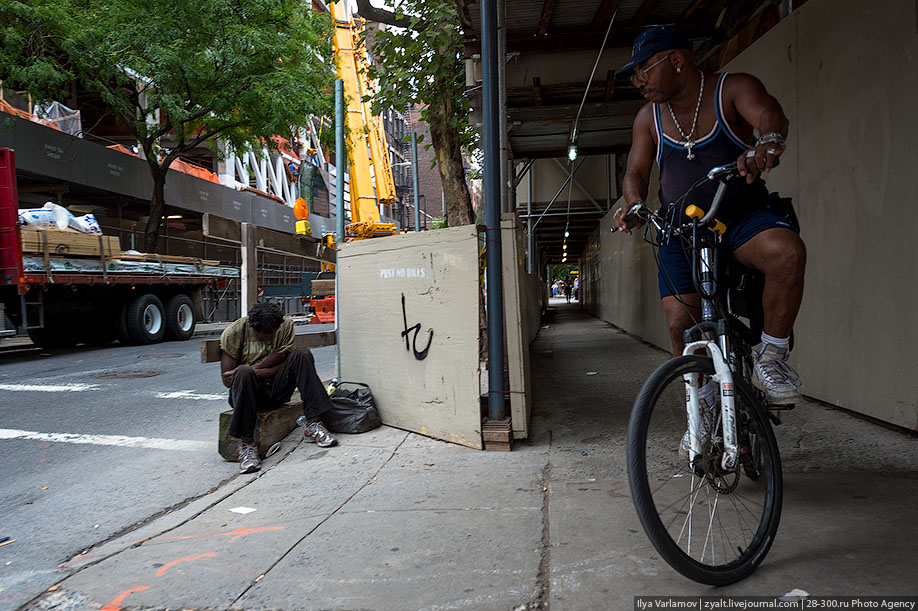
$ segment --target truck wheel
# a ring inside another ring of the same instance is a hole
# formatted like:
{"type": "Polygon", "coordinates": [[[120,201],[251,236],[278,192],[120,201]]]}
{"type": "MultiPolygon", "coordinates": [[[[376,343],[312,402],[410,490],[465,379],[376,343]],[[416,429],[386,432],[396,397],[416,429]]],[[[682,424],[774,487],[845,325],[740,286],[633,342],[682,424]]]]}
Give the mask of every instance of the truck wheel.
{"type": "Polygon", "coordinates": [[[151,344],[161,341],[165,333],[165,318],[163,305],[159,298],[152,294],[144,294],[134,299],[128,306],[126,313],[126,325],[131,340],[136,344],[151,344]]]}
{"type": "Polygon", "coordinates": [[[173,296],[167,303],[165,310],[166,335],[169,339],[180,340],[186,340],[192,337],[196,323],[196,319],[193,306],[192,301],[187,295],[183,294],[173,296]]]}
{"type": "Polygon", "coordinates": [[[114,330],[115,336],[121,345],[129,345],[133,343],[128,332],[126,318],[129,302],[125,301],[115,306],[112,323],[114,330]]]}
{"type": "Polygon", "coordinates": [[[77,344],[77,338],[72,329],[65,325],[56,325],[56,326],[37,329],[28,329],[28,335],[34,344],[43,349],[70,348],[77,344]]]}

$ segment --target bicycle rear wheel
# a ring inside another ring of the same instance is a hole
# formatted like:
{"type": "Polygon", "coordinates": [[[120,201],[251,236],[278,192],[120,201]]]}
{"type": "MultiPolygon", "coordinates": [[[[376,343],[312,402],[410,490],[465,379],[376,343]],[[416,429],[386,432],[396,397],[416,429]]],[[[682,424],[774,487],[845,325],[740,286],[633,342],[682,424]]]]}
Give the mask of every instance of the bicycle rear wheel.
{"type": "Polygon", "coordinates": [[[689,579],[709,585],[726,585],[743,579],[752,573],[764,558],[772,543],[779,523],[782,505],[782,474],[777,444],[767,417],[754,392],[741,380],[735,380],[735,399],[740,458],[734,468],[724,469],[721,465],[723,435],[720,420],[720,397],[716,398],[709,431],[702,443],[702,450],[692,465],[679,455],[680,442],[687,427],[685,374],[705,376],[715,373],[710,357],[692,355],[674,358],[656,370],[644,385],[634,405],[628,429],[628,471],[632,497],[641,522],[653,545],[667,563],[689,579]]]}

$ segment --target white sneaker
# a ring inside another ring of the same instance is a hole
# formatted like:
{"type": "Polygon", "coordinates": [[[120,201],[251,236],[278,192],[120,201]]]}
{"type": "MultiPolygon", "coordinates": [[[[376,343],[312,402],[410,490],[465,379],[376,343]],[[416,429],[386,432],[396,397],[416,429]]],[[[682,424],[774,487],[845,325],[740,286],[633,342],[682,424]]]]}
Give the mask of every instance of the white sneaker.
{"type": "Polygon", "coordinates": [[[258,454],[258,449],[257,445],[247,443],[240,441],[238,448],[238,456],[240,464],[240,473],[252,473],[260,470],[261,464],[258,454]]]}
{"type": "Polygon", "coordinates": [[[799,376],[786,362],[789,353],[788,349],[782,349],[765,342],[755,357],[753,384],[763,391],[771,403],[775,405],[786,405],[795,404],[803,400],[799,390],[799,376]]]}

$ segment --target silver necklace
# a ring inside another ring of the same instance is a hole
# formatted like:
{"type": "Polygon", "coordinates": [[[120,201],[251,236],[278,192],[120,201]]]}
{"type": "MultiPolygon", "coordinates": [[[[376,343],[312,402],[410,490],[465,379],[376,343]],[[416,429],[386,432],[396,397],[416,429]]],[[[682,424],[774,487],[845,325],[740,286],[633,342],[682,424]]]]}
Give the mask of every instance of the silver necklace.
{"type": "Polygon", "coordinates": [[[693,139],[703,95],[704,83],[704,75],[703,71],[699,71],[701,75],[700,89],[692,124],[691,129],[688,135],[684,133],[678,121],[670,103],[667,100],[667,106],[676,127],[681,137],[686,141],[687,159],[691,160],[695,157],[692,150],[695,143],[693,139]]]}

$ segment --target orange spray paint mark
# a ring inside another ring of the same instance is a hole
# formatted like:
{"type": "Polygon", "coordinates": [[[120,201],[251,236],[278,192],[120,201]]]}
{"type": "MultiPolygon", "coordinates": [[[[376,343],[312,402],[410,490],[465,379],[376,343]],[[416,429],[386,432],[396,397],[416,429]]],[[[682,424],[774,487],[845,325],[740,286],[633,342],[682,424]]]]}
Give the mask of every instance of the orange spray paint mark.
{"type": "Polygon", "coordinates": [[[198,556],[192,557],[181,558],[173,561],[165,565],[157,571],[157,577],[162,576],[168,569],[177,564],[181,562],[194,561],[206,557],[216,557],[217,554],[214,552],[208,552],[198,556]]]}
{"type": "Polygon", "coordinates": [[[165,537],[157,538],[156,541],[169,540],[182,540],[208,537],[231,536],[230,542],[234,541],[242,536],[259,532],[284,530],[284,526],[274,526],[272,527],[238,528],[228,532],[174,537],[165,537]]]}
{"type": "Polygon", "coordinates": [[[126,590],[122,593],[106,606],[102,607],[102,611],[120,611],[120,606],[125,597],[132,593],[149,589],[147,585],[126,590]]]}

